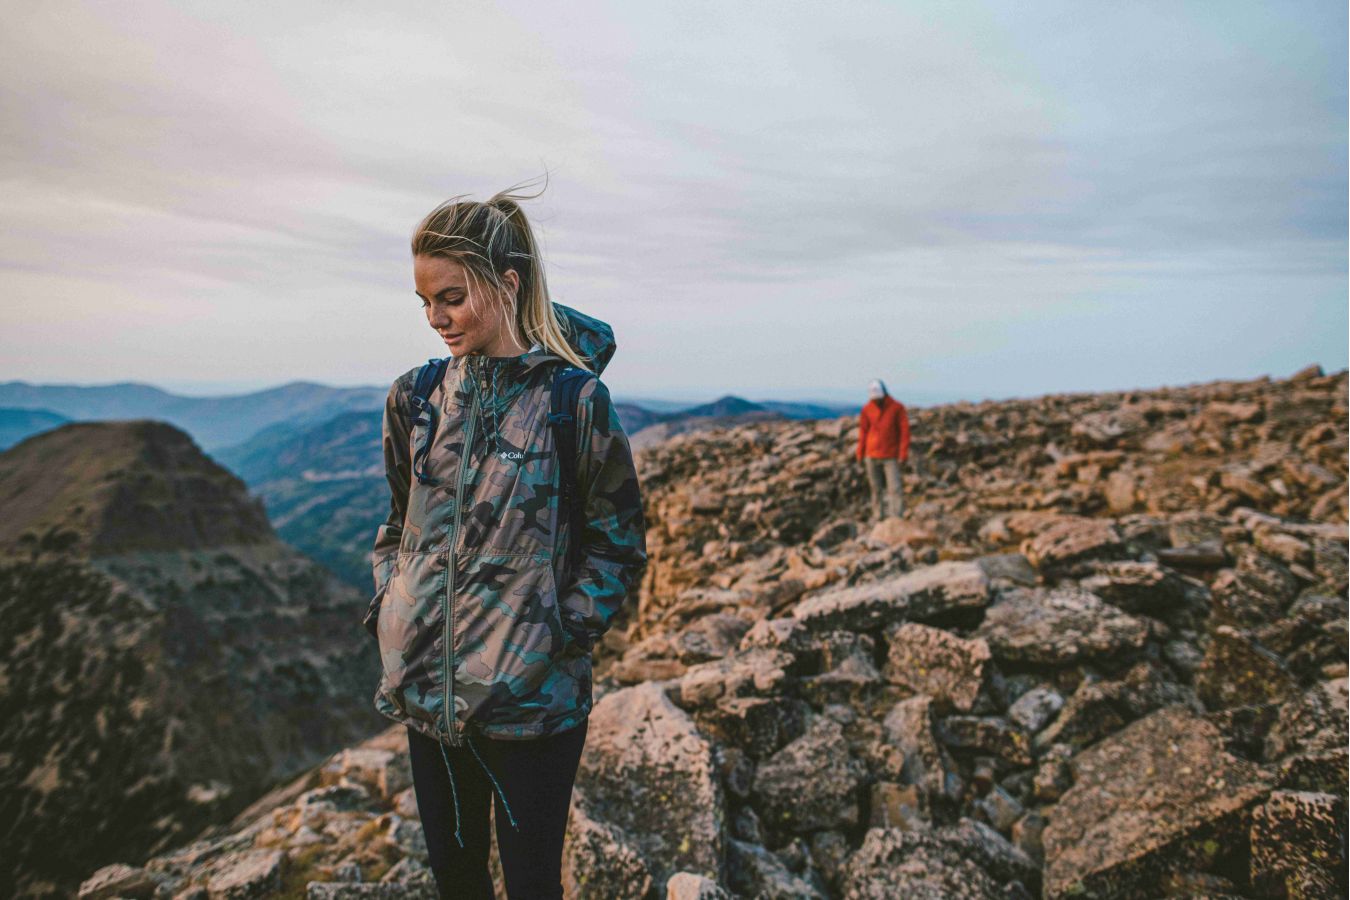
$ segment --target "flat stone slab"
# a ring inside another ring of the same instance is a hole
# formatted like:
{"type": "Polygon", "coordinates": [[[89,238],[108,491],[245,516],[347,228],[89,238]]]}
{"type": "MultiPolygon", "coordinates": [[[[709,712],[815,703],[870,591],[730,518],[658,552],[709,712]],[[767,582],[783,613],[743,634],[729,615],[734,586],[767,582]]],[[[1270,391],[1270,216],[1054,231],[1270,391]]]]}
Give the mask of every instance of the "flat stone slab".
{"type": "Polygon", "coordinates": [[[1206,870],[1245,883],[1252,810],[1264,802],[1274,784],[1271,775],[1259,766],[1225,752],[1219,729],[1184,706],[1174,705],[1159,710],[1079,753],[1071,762],[1075,783],[1046,814],[1049,823],[1042,836],[1045,853],[1045,897],[1125,898],[1161,895],[1160,882],[1171,873],[1206,870]]]}
{"type": "Polygon", "coordinates": [[[988,604],[990,597],[990,581],[982,568],[974,562],[950,561],[905,572],[871,583],[833,590],[807,598],[796,605],[791,614],[815,632],[839,629],[854,631],[868,631],[895,622],[928,620],[942,614],[965,609],[980,608],[988,604]]]}
{"type": "Polygon", "coordinates": [[[986,641],[996,660],[1025,664],[1064,665],[1083,660],[1117,656],[1123,651],[1141,649],[1148,638],[1148,626],[1084,589],[1066,588],[1013,589],[1004,593],[987,611],[983,622],[972,636],[986,641]]]}

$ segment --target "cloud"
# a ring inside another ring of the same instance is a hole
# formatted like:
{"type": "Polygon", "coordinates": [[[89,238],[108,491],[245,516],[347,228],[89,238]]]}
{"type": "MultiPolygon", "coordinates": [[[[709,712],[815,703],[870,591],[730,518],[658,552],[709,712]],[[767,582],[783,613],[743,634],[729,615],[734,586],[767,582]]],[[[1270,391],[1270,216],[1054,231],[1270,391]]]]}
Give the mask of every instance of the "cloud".
{"type": "MultiPolygon", "coordinates": [[[[199,380],[381,380],[439,346],[411,304],[407,236],[424,211],[454,193],[486,194],[547,170],[552,184],[529,208],[542,239],[556,296],[613,322],[625,348],[606,375],[637,390],[792,389],[856,377],[843,368],[806,377],[795,353],[850,360],[873,372],[903,364],[936,373],[956,358],[975,385],[1001,383],[1007,363],[980,353],[1014,330],[1025,348],[1025,384],[1071,384],[1077,374],[1046,362],[1065,339],[1087,344],[1114,319],[1093,303],[1196,304],[1222,294],[1239,317],[1289,298],[1307,308],[1304,341],[1286,340],[1285,359],[1343,365],[1346,309],[1346,15],[1341,5],[1127,4],[1085,12],[1079,4],[866,4],[494,5],[172,4],[35,3],[11,12],[0,42],[0,283],[7,295],[0,342],[17,378],[55,377],[70,347],[95,346],[108,377],[153,379],[188,347],[199,380]],[[1046,333],[1022,333],[1030,313],[1046,333]]],[[[1246,332],[1204,362],[1218,378],[1270,364],[1258,335],[1246,332]]],[[[1139,334],[1140,346],[1098,360],[1107,377],[1128,378],[1142,364],[1180,372],[1139,334]]]]}

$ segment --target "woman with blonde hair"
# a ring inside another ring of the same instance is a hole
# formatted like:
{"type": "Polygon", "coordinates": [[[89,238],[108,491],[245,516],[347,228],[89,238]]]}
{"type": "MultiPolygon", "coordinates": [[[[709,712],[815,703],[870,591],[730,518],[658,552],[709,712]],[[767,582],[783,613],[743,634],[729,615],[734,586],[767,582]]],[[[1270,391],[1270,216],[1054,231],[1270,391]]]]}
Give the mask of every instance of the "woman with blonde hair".
{"type": "Polygon", "coordinates": [[[378,712],[407,727],[414,786],[434,877],[442,897],[495,897],[489,870],[489,809],[495,804],[497,843],[509,897],[561,897],[561,854],[570,800],[592,706],[591,651],[639,580],[646,563],[645,528],[639,485],[628,441],[600,374],[616,349],[610,326],[550,300],[536,238],[515,194],[500,192],[483,203],[455,197],[427,213],[412,235],[413,278],[426,320],[452,353],[423,404],[414,390],[421,366],[396,378],[387,396],[383,421],[383,452],[391,499],[390,513],[375,535],[373,561],[375,593],[363,623],[378,641],[383,673],[373,701],[378,712]],[[568,415],[550,415],[553,381],[560,375],[583,377],[574,411],[575,447],[556,446],[568,415]]]}

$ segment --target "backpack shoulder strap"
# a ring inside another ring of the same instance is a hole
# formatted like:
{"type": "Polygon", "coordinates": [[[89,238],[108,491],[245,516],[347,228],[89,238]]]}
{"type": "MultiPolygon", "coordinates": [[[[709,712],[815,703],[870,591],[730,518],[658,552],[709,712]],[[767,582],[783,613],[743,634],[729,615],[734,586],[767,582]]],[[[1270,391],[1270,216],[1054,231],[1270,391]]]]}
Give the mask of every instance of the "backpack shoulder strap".
{"type": "Polygon", "coordinates": [[[423,443],[416,451],[412,461],[413,472],[421,483],[434,485],[439,484],[440,480],[427,475],[424,467],[425,461],[429,454],[436,427],[436,406],[429,402],[430,395],[443,378],[449,361],[449,357],[429,359],[419,370],[410,400],[413,416],[409,426],[410,433],[418,424],[426,427],[423,443]]]}
{"type": "Polygon", "coordinates": [[[555,371],[552,384],[549,423],[553,429],[560,473],[560,509],[570,522],[567,555],[567,567],[570,572],[578,558],[581,530],[584,526],[584,503],[578,495],[579,490],[577,466],[578,452],[577,410],[580,393],[586,382],[594,376],[591,372],[572,366],[566,366],[555,371]]]}

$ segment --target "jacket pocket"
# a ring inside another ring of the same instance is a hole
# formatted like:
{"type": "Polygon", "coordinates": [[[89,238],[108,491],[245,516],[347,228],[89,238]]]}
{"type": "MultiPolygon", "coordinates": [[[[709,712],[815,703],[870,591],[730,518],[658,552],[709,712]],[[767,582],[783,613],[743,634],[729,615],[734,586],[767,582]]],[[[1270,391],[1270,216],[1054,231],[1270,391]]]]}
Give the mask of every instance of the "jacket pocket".
{"type": "Polygon", "coordinates": [[[575,627],[569,625],[562,613],[562,607],[555,588],[555,601],[552,607],[552,612],[559,634],[558,657],[573,657],[584,654],[589,655],[591,644],[584,635],[570,629],[575,627]]]}
{"type": "Polygon", "coordinates": [[[465,708],[465,716],[485,724],[526,727],[548,721],[576,702],[569,674],[558,667],[566,643],[557,606],[557,587],[547,554],[482,554],[463,559],[464,570],[457,574],[455,604],[456,680],[457,696],[465,708]]]}
{"type": "Polygon", "coordinates": [[[387,583],[377,620],[377,629],[384,687],[401,709],[418,718],[432,722],[439,711],[443,678],[444,619],[440,605],[448,571],[446,550],[399,553],[397,565],[387,583]]]}
{"type": "Polygon", "coordinates": [[[398,569],[398,553],[392,553],[375,568],[375,575],[378,586],[369,603],[367,611],[362,621],[363,626],[373,637],[378,638],[378,619],[388,587],[398,569]]]}

